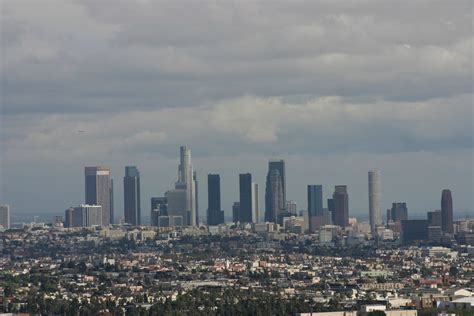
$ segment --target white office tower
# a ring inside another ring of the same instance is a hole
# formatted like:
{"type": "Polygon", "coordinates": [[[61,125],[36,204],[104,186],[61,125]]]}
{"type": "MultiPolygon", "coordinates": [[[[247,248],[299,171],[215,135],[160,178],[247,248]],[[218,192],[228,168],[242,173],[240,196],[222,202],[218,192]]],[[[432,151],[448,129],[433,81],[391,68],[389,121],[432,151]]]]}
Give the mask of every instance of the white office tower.
{"type": "Polygon", "coordinates": [[[252,182],[252,222],[255,223],[259,222],[259,199],[258,188],[258,184],[252,182]]]}
{"type": "Polygon", "coordinates": [[[9,229],[10,227],[10,209],[9,205],[0,205],[0,230],[3,229],[9,229]]]}
{"type": "Polygon", "coordinates": [[[191,149],[189,145],[185,145],[180,147],[180,163],[178,169],[178,180],[176,184],[176,189],[186,189],[186,217],[184,220],[186,226],[197,226],[196,201],[196,188],[192,164],[191,161],[191,149]]]}
{"type": "Polygon", "coordinates": [[[382,224],[381,211],[381,204],[380,181],[380,173],[377,169],[372,171],[369,171],[368,176],[369,201],[369,208],[370,226],[373,233],[376,229],[376,227],[382,224]]]}

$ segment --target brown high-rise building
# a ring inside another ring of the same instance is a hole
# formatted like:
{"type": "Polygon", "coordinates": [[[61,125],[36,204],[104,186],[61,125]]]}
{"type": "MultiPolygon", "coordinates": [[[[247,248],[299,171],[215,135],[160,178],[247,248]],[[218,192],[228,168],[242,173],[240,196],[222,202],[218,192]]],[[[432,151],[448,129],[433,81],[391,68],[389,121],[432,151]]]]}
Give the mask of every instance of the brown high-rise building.
{"type": "Polygon", "coordinates": [[[333,211],[332,216],[333,220],[333,224],[338,226],[345,227],[349,226],[349,209],[348,205],[349,201],[347,190],[347,185],[339,185],[335,187],[335,191],[333,194],[333,211]]]}
{"type": "Polygon", "coordinates": [[[441,225],[443,232],[444,232],[452,234],[453,232],[453,203],[452,198],[451,191],[447,189],[446,189],[442,191],[441,204],[441,216],[442,218],[441,225]]]}

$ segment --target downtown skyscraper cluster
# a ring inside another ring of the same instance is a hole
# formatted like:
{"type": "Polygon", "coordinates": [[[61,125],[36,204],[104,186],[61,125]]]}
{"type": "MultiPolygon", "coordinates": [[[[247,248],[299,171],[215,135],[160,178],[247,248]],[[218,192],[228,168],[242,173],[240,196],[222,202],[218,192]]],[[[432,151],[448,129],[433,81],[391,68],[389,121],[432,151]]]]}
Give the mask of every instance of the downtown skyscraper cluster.
{"type": "MultiPolygon", "coordinates": [[[[232,206],[232,221],[241,224],[254,224],[263,221],[283,225],[289,219],[301,221],[304,217],[306,230],[313,233],[325,225],[334,225],[344,228],[350,227],[348,185],[336,185],[324,208],[323,184],[307,184],[307,209],[298,211],[296,202],[287,199],[286,167],[284,159],[269,160],[265,184],[264,203],[264,214],[260,214],[259,187],[253,180],[252,173],[241,173],[238,177],[239,198],[232,206]]],[[[191,150],[189,145],[180,146],[177,179],[172,189],[168,190],[161,196],[151,198],[151,225],[161,227],[182,227],[199,225],[198,198],[198,186],[197,175],[193,168],[191,150]]],[[[69,227],[93,225],[107,226],[114,223],[113,181],[110,175],[110,168],[102,166],[85,167],[85,203],[67,210],[65,225],[69,227]]],[[[409,220],[406,202],[394,202],[391,209],[387,210],[386,225],[383,225],[381,209],[381,180],[380,171],[371,169],[368,173],[368,207],[370,230],[374,236],[380,233],[380,229],[389,228],[397,232],[402,232],[402,222],[409,220]]],[[[142,215],[140,173],[136,166],[126,166],[123,181],[123,216],[119,223],[134,225],[142,225],[142,215]]],[[[202,217],[210,227],[226,223],[222,205],[221,188],[221,175],[211,172],[207,177],[207,208],[202,217]]],[[[443,189],[441,203],[441,210],[429,211],[427,224],[433,232],[437,226],[442,232],[453,234],[453,213],[451,192],[443,189]]]]}

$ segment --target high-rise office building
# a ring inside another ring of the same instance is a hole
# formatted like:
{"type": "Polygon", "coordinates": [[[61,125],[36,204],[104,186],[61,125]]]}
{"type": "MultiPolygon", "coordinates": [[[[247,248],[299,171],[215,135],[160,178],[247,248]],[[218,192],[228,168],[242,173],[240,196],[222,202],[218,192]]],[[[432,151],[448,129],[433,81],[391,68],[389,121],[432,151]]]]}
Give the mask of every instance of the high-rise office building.
{"type": "Polygon", "coordinates": [[[124,184],[124,213],[125,223],[136,225],[140,225],[141,223],[140,191],[140,177],[139,172],[137,167],[133,166],[126,166],[125,169],[125,176],[123,180],[124,184]]]}
{"type": "Polygon", "coordinates": [[[259,222],[259,218],[260,214],[259,213],[259,199],[258,184],[254,183],[252,183],[252,222],[255,223],[259,222]]]}
{"type": "Polygon", "coordinates": [[[102,208],[102,225],[107,226],[113,222],[113,183],[110,177],[110,169],[106,167],[102,167],[85,167],[85,203],[88,205],[100,205],[102,208]]]}
{"type": "Polygon", "coordinates": [[[345,227],[349,226],[349,199],[347,191],[347,185],[337,185],[333,194],[333,210],[332,212],[333,224],[338,226],[345,227]]]}
{"type": "Polygon", "coordinates": [[[296,201],[291,200],[287,200],[289,201],[286,201],[286,211],[290,214],[294,215],[295,217],[297,214],[297,205],[296,201]]]}
{"type": "Polygon", "coordinates": [[[252,205],[252,177],[250,173],[239,174],[239,182],[240,204],[239,221],[242,223],[252,223],[252,212],[253,214],[252,205]]]}
{"type": "Polygon", "coordinates": [[[323,211],[323,198],[322,185],[307,185],[307,199],[308,221],[308,225],[310,232],[314,231],[317,222],[316,217],[320,217],[324,216],[323,211]]]}
{"type": "Polygon", "coordinates": [[[442,215],[441,210],[436,210],[434,211],[430,211],[427,213],[428,219],[428,225],[431,226],[437,226],[441,227],[442,225],[442,215]]]}
{"type": "Polygon", "coordinates": [[[285,164],[284,160],[270,160],[268,166],[268,171],[266,180],[265,197],[265,220],[272,222],[277,223],[282,221],[282,216],[285,210],[286,206],[286,179],[285,164]]]}
{"type": "Polygon", "coordinates": [[[193,175],[195,198],[195,220],[197,226],[199,223],[199,206],[198,208],[199,202],[198,198],[199,196],[199,188],[196,171],[193,171],[193,175]]]}
{"type": "Polygon", "coordinates": [[[188,221],[190,213],[187,209],[188,204],[186,203],[188,202],[187,197],[188,197],[186,188],[179,188],[170,190],[165,193],[165,195],[167,202],[167,216],[180,217],[184,226],[190,226],[188,221]]]}
{"type": "MultiPolygon", "coordinates": [[[[185,214],[183,220],[184,226],[196,226],[198,222],[197,223],[196,194],[196,186],[195,177],[191,160],[191,149],[189,145],[185,145],[180,147],[180,163],[178,169],[178,180],[175,186],[175,190],[185,190],[185,211],[184,209],[185,214]]],[[[169,198],[168,200],[169,206],[174,205],[174,200],[172,204],[169,198]]],[[[173,198],[178,196],[172,192],[173,198]]]]}
{"type": "Polygon", "coordinates": [[[381,204],[380,179],[380,173],[377,169],[372,171],[369,171],[368,176],[369,205],[369,216],[370,224],[372,232],[375,232],[376,227],[382,225],[381,204]]]}
{"type": "Polygon", "coordinates": [[[399,222],[403,220],[407,220],[408,218],[408,213],[407,206],[405,202],[394,202],[391,209],[387,210],[387,222],[399,222]]]}
{"type": "Polygon", "coordinates": [[[221,207],[220,177],[219,174],[208,174],[208,201],[207,224],[210,225],[218,225],[224,223],[224,213],[221,207]]]}
{"type": "Polygon", "coordinates": [[[453,202],[452,198],[451,191],[447,189],[446,189],[442,191],[441,204],[442,227],[442,231],[446,233],[452,234],[454,230],[453,227],[453,202]]]}
{"type": "Polygon", "coordinates": [[[80,206],[69,209],[65,211],[65,215],[67,224],[67,227],[81,227],[102,226],[103,214],[103,208],[99,205],[93,205],[81,204],[80,206]]]}
{"type": "Polygon", "coordinates": [[[75,208],[71,207],[65,210],[65,216],[64,227],[69,228],[74,227],[73,219],[73,215],[74,209],[75,208]]]}
{"type": "Polygon", "coordinates": [[[165,197],[152,197],[151,200],[151,214],[150,212],[151,224],[153,226],[159,226],[159,218],[162,216],[168,216],[168,205],[167,198],[165,197]]]}
{"type": "Polygon", "coordinates": [[[235,223],[240,221],[240,202],[234,202],[232,208],[232,221],[235,223]]]}
{"type": "Polygon", "coordinates": [[[401,220],[401,240],[403,244],[416,244],[420,242],[426,241],[428,238],[428,221],[419,219],[417,220],[401,220]]]}
{"type": "Polygon", "coordinates": [[[285,164],[284,160],[270,160],[268,165],[269,173],[271,169],[272,170],[278,170],[279,174],[281,178],[282,188],[282,195],[283,205],[286,205],[286,177],[285,164]]]}
{"type": "Polygon", "coordinates": [[[285,201],[284,199],[282,177],[278,168],[271,168],[267,174],[265,196],[265,220],[271,222],[278,223],[282,224],[282,220],[281,215],[285,210],[285,201]]]}
{"type": "Polygon", "coordinates": [[[0,205],[0,228],[6,229],[10,229],[10,209],[9,205],[0,205]]]}

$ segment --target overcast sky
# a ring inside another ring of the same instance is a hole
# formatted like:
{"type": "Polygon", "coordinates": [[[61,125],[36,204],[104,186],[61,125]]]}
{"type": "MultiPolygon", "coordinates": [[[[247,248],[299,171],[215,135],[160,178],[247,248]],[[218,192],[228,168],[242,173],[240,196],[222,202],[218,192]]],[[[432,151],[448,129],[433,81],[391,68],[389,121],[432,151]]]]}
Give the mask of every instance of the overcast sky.
{"type": "Polygon", "coordinates": [[[123,216],[123,177],[125,165],[137,165],[141,172],[143,216],[148,218],[150,196],[162,196],[176,182],[179,145],[190,144],[193,151],[193,165],[198,174],[200,214],[204,215],[207,204],[207,173],[220,173],[225,213],[230,216],[232,202],[238,200],[238,173],[250,172],[260,187],[260,208],[264,209],[264,186],[268,158],[285,158],[287,173],[287,198],[297,201],[299,210],[306,208],[306,184],[323,184],[325,198],[332,194],[335,184],[348,184],[351,213],[368,213],[367,171],[374,168],[381,170],[384,211],[393,201],[407,201],[410,212],[423,212],[440,208],[441,189],[451,188],[456,212],[474,211],[473,48],[473,1],[234,1],[129,1],[1,0],[1,64],[0,203],[10,203],[13,212],[59,212],[84,201],[84,165],[110,165],[114,177],[116,214],[123,216]]]}

